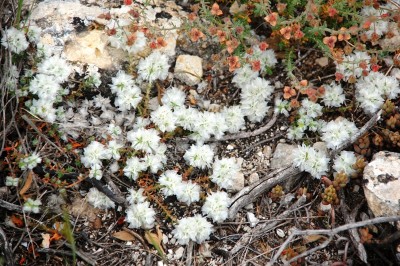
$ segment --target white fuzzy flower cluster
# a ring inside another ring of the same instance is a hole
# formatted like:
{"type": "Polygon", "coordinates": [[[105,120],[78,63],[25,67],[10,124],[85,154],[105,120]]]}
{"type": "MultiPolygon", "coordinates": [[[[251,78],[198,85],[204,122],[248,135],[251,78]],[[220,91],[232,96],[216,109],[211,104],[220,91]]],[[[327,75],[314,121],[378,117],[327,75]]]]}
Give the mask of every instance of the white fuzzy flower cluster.
{"type": "Polygon", "coordinates": [[[23,211],[28,212],[39,213],[40,211],[40,207],[38,206],[42,205],[42,203],[40,199],[33,200],[30,198],[28,198],[26,202],[25,202],[23,207],[23,211]]]}
{"type": "Polygon", "coordinates": [[[160,142],[160,138],[157,130],[153,129],[146,129],[141,127],[137,129],[127,132],[127,140],[131,142],[131,147],[136,150],[140,150],[144,152],[144,157],[141,158],[137,157],[131,157],[126,161],[126,165],[123,170],[125,175],[126,176],[134,180],[138,178],[140,173],[148,169],[153,173],[157,173],[157,171],[161,170],[166,162],[167,158],[165,154],[167,148],[165,144],[160,142]]]}
{"type": "Polygon", "coordinates": [[[13,177],[11,176],[7,176],[6,179],[5,185],[8,186],[13,186],[17,187],[19,182],[19,178],[13,177]]]}
{"type": "MultiPolygon", "coordinates": [[[[116,140],[110,140],[106,147],[101,143],[97,141],[92,141],[88,146],[83,149],[83,155],[81,155],[81,161],[85,167],[90,168],[89,177],[91,178],[95,178],[99,180],[101,179],[103,174],[102,169],[102,160],[111,160],[109,159],[120,160],[120,149],[124,146],[116,140]]],[[[115,169],[115,171],[119,169],[115,169]]]]}
{"type": "Polygon", "coordinates": [[[153,208],[151,207],[149,202],[145,201],[145,202],[138,203],[130,206],[126,211],[126,220],[129,224],[130,229],[131,228],[140,228],[149,229],[153,227],[154,226],[155,218],[155,212],[153,208]]]}
{"type": "Polygon", "coordinates": [[[165,80],[168,75],[168,70],[170,65],[168,63],[168,56],[159,52],[160,51],[155,51],[145,58],[140,60],[138,67],[138,72],[139,76],[142,80],[147,81],[151,83],[158,79],[161,80],[165,80]]]}
{"type": "Polygon", "coordinates": [[[118,49],[122,49],[126,51],[130,54],[136,54],[142,51],[146,48],[147,40],[147,39],[143,32],[139,31],[132,33],[125,31],[124,29],[118,28],[115,33],[114,35],[109,36],[109,41],[111,45],[112,46],[118,49]]]}
{"type": "Polygon", "coordinates": [[[240,170],[240,167],[236,161],[235,158],[221,158],[223,159],[218,159],[214,161],[213,168],[212,166],[213,172],[211,176],[210,175],[210,180],[222,188],[224,188],[228,189],[232,188],[235,179],[240,170]]]}
{"type": "Polygon", "coordinates": [[[258,45],[253,45],[252,48],[252,54],[246,54],[246,58],[248,58],[252,61],[259,60],[261,64],[261,68],[260,72],[264,74],[267,69],[268,68],[272,68],[276,65],[277,61],[275,54],[275,52],[271,49],[263,50],[262,51],[258,45]]]}
{"type": "Polygon", "coordinates": [[[180,108],[184,108],[185,101],[186,95],[184,91],[176,87],[171,87],[166,90],[161,99],[162,105],[167,106],[171,109],[175,110],[180,108]]]}
{"type": "Polygon", "coordinates": [[[93,187],[92,187],[87,194],[87,201],[96,208],[103,209],[115,208],[115,203],[111,200],[105,194],[101,192],[97,189],[93,187]]]}
{"type": "Polygon", "coordinates": [[[161,191],[166,197],[169,196],[176,195],[177,199],[181,202],[183,202],[189,205],[193,202],[199,201],[200,197],[200,186],[190,181],[183,181],[182,176],[178,174],[172,170],[167,170],[161,175],[159,179],[159,183],[161,187],[161,191]]]}
{"type": "Polygon", "coordinates": [[[345,96],[343,93],[343,89],[341,85],[337,83],[333,82],[328,85],[324,85],[325,91],[322,101],[326,107],[339,107],[343,104],[345,100],[345,96]]]}
{"type": "Polygon", "coordinates": [[[24,51],[28,48],[29,44],[23,31],[17,29],[13,27],[10,27],[4,31],[4,34],[1,40],[1,44],[12,52],[18,54],[19,54],[24,51]]]}
{"type": "Polygon", "coordinates": [[[238,68],[234,71],[234,76],[232,80],[232,83],[236,84],[239,88],[241,88],[247,84],[252,80],[253,80],[258,77],[259,73],[255,71],[254,72],[249,64],[244,64],[242,67],[238,68]]]}
{"type": "Polygon", "coordinates": [[[252,122],[260,122],[265,116],[269,108],[268,103],[274,90],[274,87],[270,85],[269,81],[259,77],[258,77],[241,87],[241,92],[240,96],[241,100],[241,107],[245,116],[252,122]]]}
{"type": "Polygon", "coordinates": [[[391,99],[395,99],[400,93],[400,88],[398,80],[394,77],[385,75],[379,72],[370,72],[369,75],[358,80],[356,84],[356,99],[360,105],[367,114],[372,115],[380,109],[384,102],[385,98],[391,99]]]}
{"type": "Polygon", "coordinates": [[[212,149],[209,145],[203,145],[195,144],[197,145],[192,145],[189,150],[185,151],[184,158],[189,165],[203,169],[210,167],[212,163],[214,155],[214,153],[212,149]]]}
{"type": "Polygon", "coordinates": [[[389,29],[389,22],[386,20],[381,18],[382,14],[387,12],[387,7],[384,5],[379,8],[380,9],[375,9],[374,7],[370,6],[365,6],[361,11],[361,13],[362,17],[366,18],[366,22],[372,22],[369,27],[369,29],[364,33],[367,35],[368,39],[371,39],[372,34],[375,34],[380,37],[387,33],[389,29]]]}
{"type": "Polygon", "coordinates": [[[278,97],[275,101],[275,105],[274,110],[275,113],[282,114],[287,117],[289,116],[289,112],[291,109],[290,104],[287,100],[283,100],[279,98],[278,97]]]}
{"type": "Polygon", "coordinates": [[[293,151],[293,165],[298,168],[302,171],[306,171],[310,173],[314,178],[321,178],[321,175],[324,175],[329,170],[328,166],[329,162],[329,158],[321,151],[319,151],[312,147],[307,146],[303,144],[293,151]]]}
{"type": "Polygon", "coordinates": [[[322,134],[321,138],[326,144],[329,149],[335,149],[339,147],[343,143],[356,133],[358,130],[354,123],[349,121],[343,117],[339,117],[335,120],[327,123],[323,126],[321,130],[322,134]]]}
{"type": "Polygon", "coordinates": [[[32,169],[38,165],[42,160],[39,155],[38,153],[34,152],[29,156],[25,157],[20,160],[18,164],[20,169],[23,170],[32,169]]]}
{"type": "Polygon", "coordinates": [[[35,114],[43,118],[48,122],[54,122],[57,117],[56,109],[54,108],[54,104],[62,101],[62,96],[69,93],[68,89],[63,89],[60,84],[66,81],[71,73],[72,69],[65,59],[62,58],[58,55],[54,55],[44,59],[39,64],[37,70],[38,73],[31,82],[29,86],[29,91],[38,96],[38,99],[33,99],[30,104],[30,111],[35,114]]]}
{"type": "Polygon", "coordinates": [[[151,113],[151,119],[161,132],[172,132],[176,127],[176,123],[177,119],[170,107],[166,105],[162,105],[164,106],[159,106],[156,110],[151,113]]]}
{"type": "Polygon", "coordinates": [[[355,156],[354,152],[348,151],[342,151],[339,156],[336,157],[334,161],[333,168],[337,173],[343,172],[344,173],[349,177],[353,175],[356,171],[353,167],[357,160],[356,156],[355,156]]]}
{"type": "Polygon", "coordinates": [[[131,75],[128,74],[123,71],[119,71],[116,76],[112,78],[112,84],[110,84],[110,88],[113,93],[116,94],[115,105],[121,111],[127,111],[132,108],[136,108],[142,99],[141,92],[140,88],[136,85],[131,75]]]}
{"type": "Polygon", "coordinates": [[[360,63],[364,62],[366,65],[366,70],[369,70],[369,62],[371,58],[366,52],[357,51],[352,54],[345,56],[344,55],[343,61],[339,64],[335,61],[336,67],[336,71],[341,74],[343,75],[343,79],[348,82],[349,77],[352,76],[358,78],[362,76],[363,69],[360,67],[360,63]]]}
{"type": "Polygon", "coordinates": [[[304,132],[307,130],[314,132],[320,130],[324,122],[321,120],[316,120],[316,118],[322,115],[322,107],[320,104],[313,102],[306,98],[301,101],[301,106],[298,111],[298,113],[300,116],[296,121],[296,122],[293,126],[289,128],[287,135],[288,139],[300,139],[304,136],[304,132]]]}
{"type": "Polygon", "coordinates": [[[205,218],[200,215],[196,215],[192,217],[187,217],[180,219],[172,232],[174,236],[177,240],[179,244],[184,245],[188,244],[190,240],[198,243],[199,244],[209,239],[210,235],[213,231],[213,227],[211,223],[206,220],[205,218]]]}
{"type": "Polygon", "coordinates": [[[202,213],[213,220],[215,222],[220,223],[227,219],[228,217],[228,208],[231,202],[231,201],[227,193],[222,191],[217,191],[208,195],[205,202],[202,207],[202,213]]]}
{"type": "Polygon", "coordinates": [[[98,88],[101,84],[101,76],[99,72],[98,72],[99,70],[97,66],[89,63],[86,69],[84,80],[86,86],[90,87],[94,87],[98,88]]]}

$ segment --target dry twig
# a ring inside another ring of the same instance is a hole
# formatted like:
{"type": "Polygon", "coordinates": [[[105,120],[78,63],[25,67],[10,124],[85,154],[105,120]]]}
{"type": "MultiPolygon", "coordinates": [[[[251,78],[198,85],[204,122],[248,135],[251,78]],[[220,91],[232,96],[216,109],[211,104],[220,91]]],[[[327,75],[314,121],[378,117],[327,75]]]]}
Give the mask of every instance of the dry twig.
{"type": "MultiPolygon", "coordinates": [[[[251,232],[247,233],[245,233],[235,245],[231,251],[232,255],[236,253],[247,245],[252,241],[264,235],[278,225],[281,221],[279,220],[274,220],[274,221],[261,224],[257,225],[251,232]]],[[[306,201],[306,197],[303,195],[291,206],[285,211],[276,217],[278,219],[283,219],[287,217],[294,211],[303,205],[306,201]]]]}
{"type": "Polygon", "coordinates": [[[293,230],[290,236],[284,242],[271,260],[267,265],[273,266],[277,260],[280,255],[287,246],[292,240],[295,236],[314,235],[325,235],[329,236],[328,240],[324,241],[324,243],[314,248],[300,254],[294,257],[290,260],[285,263],[285,265],[290,265],[290,263],[295,261],[300,258],[304,257],[323,248],[327,246],[334,236],[344,231],[379,223],[382,223],[398,221],[400,220],[400,216],[392,216],[388,217],[380,217],[368,220],[347,224],[332,229],[302,230],[297,229],[293,230]]]}
{"type": "Polygon", "coordinates": [[[8,266],[13,266],[14,264],[14,258],[11,244],[7,241],[7,238],[5,233],[1,227],[0,228],[0,251],[4,254],[5,264],[3,265],[8,266]]]}

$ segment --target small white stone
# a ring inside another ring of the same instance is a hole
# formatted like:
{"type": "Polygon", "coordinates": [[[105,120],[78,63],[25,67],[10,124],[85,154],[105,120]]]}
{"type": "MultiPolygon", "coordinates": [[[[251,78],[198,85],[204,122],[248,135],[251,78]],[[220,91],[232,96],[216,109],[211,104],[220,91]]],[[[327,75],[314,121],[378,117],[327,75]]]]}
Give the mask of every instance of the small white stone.
{"type": "Polygon", "coordinates": [[[258,181],[259,181],[259,176],[257,172],[255,172],[251,174],[248,178],[249,184],[252,184],[258,181]]]}
{"type": "Polygon", "coordinates": [[[330,211],[332,207],[331,204],[323,204],[321,201],[320,206],[320,210],[323,212],[328,212],[330,211]]]}
{"type": "Polygon", "coordinates": [[[227,150],[233,150],[235,148],[233,146],[229,144],[227,147],[227,150]]]}
{"type": "Polygon", "coordinates": [[[175,73],[175,77],[186,83],[187,85],[192,86],[196,85],[200,82],[203,75],[202,62],[202,58],[198,57],[199,56],[185,55],[181,55],[177,57],[174,73],[175,73]]]}
{"type": "Polygon", "coordinates": [[[253,210],[253,203],[250,203],[244,207],[246,210],[253,210]]]}
{"type": "Polygon", "coordinates": [[[250,227],[254,227],[258,224],[259,220],[260,219],[256,218],[254,214],[250,212],[247,212],[247,218],[250,224],[250,227]]]}
{"type": "Polygon", "coordinates": [[[164,234],[163,235],[162,240],[164,244],[167,244],[169,239],[168,240],[168,236],[164,234]]]}
{"type": "Polygon", "coordinates": [[[288,128],[285,126],[281,126],[280,129],[282,131],[286,130],[288,128]]]}
{"type": "Polygon", "coordinates": [[[178,248],[175,252],[175,257],[176,259],[180,259],[183,255],[185,248],[184,250],[184,246],[183,248],[182,246],[178,248]]]}
{"type": "Polygon", "coordinates": [[[285,233],[282,229],[278,229],[277,228],[276,233],[280,238],[284,238],[286,234],[285,233]]]}
{"type": "Polygon", "coordinates": [[[157,261],[157,266],[163,266],[164,265],[163,261],[157,261]]]}

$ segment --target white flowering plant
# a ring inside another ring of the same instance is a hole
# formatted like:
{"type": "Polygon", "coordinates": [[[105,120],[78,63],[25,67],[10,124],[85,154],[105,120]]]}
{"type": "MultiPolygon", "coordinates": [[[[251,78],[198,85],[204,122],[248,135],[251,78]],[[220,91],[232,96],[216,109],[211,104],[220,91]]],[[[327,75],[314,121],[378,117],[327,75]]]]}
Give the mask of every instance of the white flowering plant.
{"type": "MultiPolygon", "coordinates": [[[[376,7],[349,6],[351,1],[343,2],[274,3],[252,0],[227,2],[224,8],[217,2],[205,2],[179,11],[171,19],[166,15],[175,3],[149,5],[146,1],[124,0],[124,6],[112,8],[97,19],[85,18],[106,31],[107,42],[97,47],[94,53],[96,57],[123,54],[112,59],[113,68],[106,68],[95,60],[76,62],[64,47],[72,37],[70,26],[62,30],[63,37],[49,36],[58,25],[50,30],[37,21],[28,21],[5,26],[1,36],[1,51],[6,51],[4,78],[3,122],[0,132],[5,134],[2,151],[5,190],[17,192],[23,202],[22,213],[40,213],[48,202],[47,194],[57,190],[64,201],[73,195],[77,202],[82,196],[103,218],[116,218],[112,230],[123,224],[149,239],[157,232],[157,241],[150,240],[163,258],[174,255],[163,254],[163,248],[178,245],[198,244],[207,258],[207,241],[215,241],[213,237],[232,225],[226,221],[241,222],[235,233],[242,233],[257,223],[265,210],[258,202],[247,205],[247,220],[234,210],[240,200],[233,195],[245,185],[254,188],[259,182],[256,174],[271,172],[269,148],[275,146],[274,139],[293,144],[295,148],[286,157],[291,167],[308,173],[312,177],[299,180],[316,191],[311,195],[321,195],[323,203],[338,204],[337,193],[361,173],[369,152],[383,148],[396,149],[399,145],[400,113],[397,105],[400,93],[398,59],[393,51],[382,49],[391,45],[385,38],[396,33],[396,5],[390,3],[376,7]],[[194,62],[187,62],[188,70],[175,74],[177,56],[185,52],[202,55],[199,75],[191,72],[194,62]],[[354,152],[350,151],[354,136],[359,136],[365,122],[383,109],[384,113],[376,128],[354,143],[354,152]],[[345,6],[360,13],[354,21],[349,21],[345,6]],[[263,26],[253,31],[248,21],[261,18],[263,26]],[[356,28],[338,27],[343,19],[356,28]],[[194,86],[181,75],[198,80],[194,86]],[[245,157],[247,167],[241,167],[239,157],[245,157]],[[308,63],[306,50],[314,56],[308,63]],[[15,125],[15,134],[8,134],[8,130],[15,125]],[[266,36],[257,36],[260,29],[265,31],[266,36]],[[250,213],[255,206],[258,214],[250,213]],[[324,186],[324,193],[316,193],[324,186]],[[323,142],[319,147],[313,142],[323,142]]],[[[295,199],[291,193],[281,199],[280,207],[269,206],[269,215],[277,213],[295,199]]]]}

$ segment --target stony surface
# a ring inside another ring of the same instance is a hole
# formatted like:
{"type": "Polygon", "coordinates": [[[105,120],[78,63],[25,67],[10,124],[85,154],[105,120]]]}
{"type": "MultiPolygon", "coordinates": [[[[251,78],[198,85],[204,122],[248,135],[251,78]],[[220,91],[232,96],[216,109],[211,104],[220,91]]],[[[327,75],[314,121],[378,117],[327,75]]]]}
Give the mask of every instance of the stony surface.
{"type": "Polygon", "coordinates": [[[365,181],[364,187],[364,191],[369,207],[375,216],[381,216],[400,215],[400,209],[399,205],[400,197],[400,153],[389,152],[381,151],[373,156],[372,161],[365,167],[363,177],[365,181]]]}
{"type": "Polygon", "coordinates": [[[100,68],[105,69],[117,68],[123,60],[127,58],[127,54],[120,49],[117,50],[107,46],[108,42],[108,37],[103,31],[97,30],[92,31],[83,33],[78,35],[73,38],[73,40],[65,45],[64,52],[67,60],[74,62],[78,62],[82,63],[93,64],[100,68]]]}
{"type": "Polygon", "coordinates": [[[175,77],[177,78],[183,82],[190,86],[194,86],[200,82],[203,75],[202,62],[202,58],[198,57],[199,56],[185,55],[179,55],[176,61],[175,71],[174,69],[175,77]]]}
{"type": "Polygon", "coordinates": [[[291,166],[293,158],[293,154],[292,152],[295,147],[294,145],[287,144],[283,143],[279,143],[276,148],[272,158],[271,160],[271,164],[270,165],[271,169],[277,169],[286,167],[291,166]]]}

